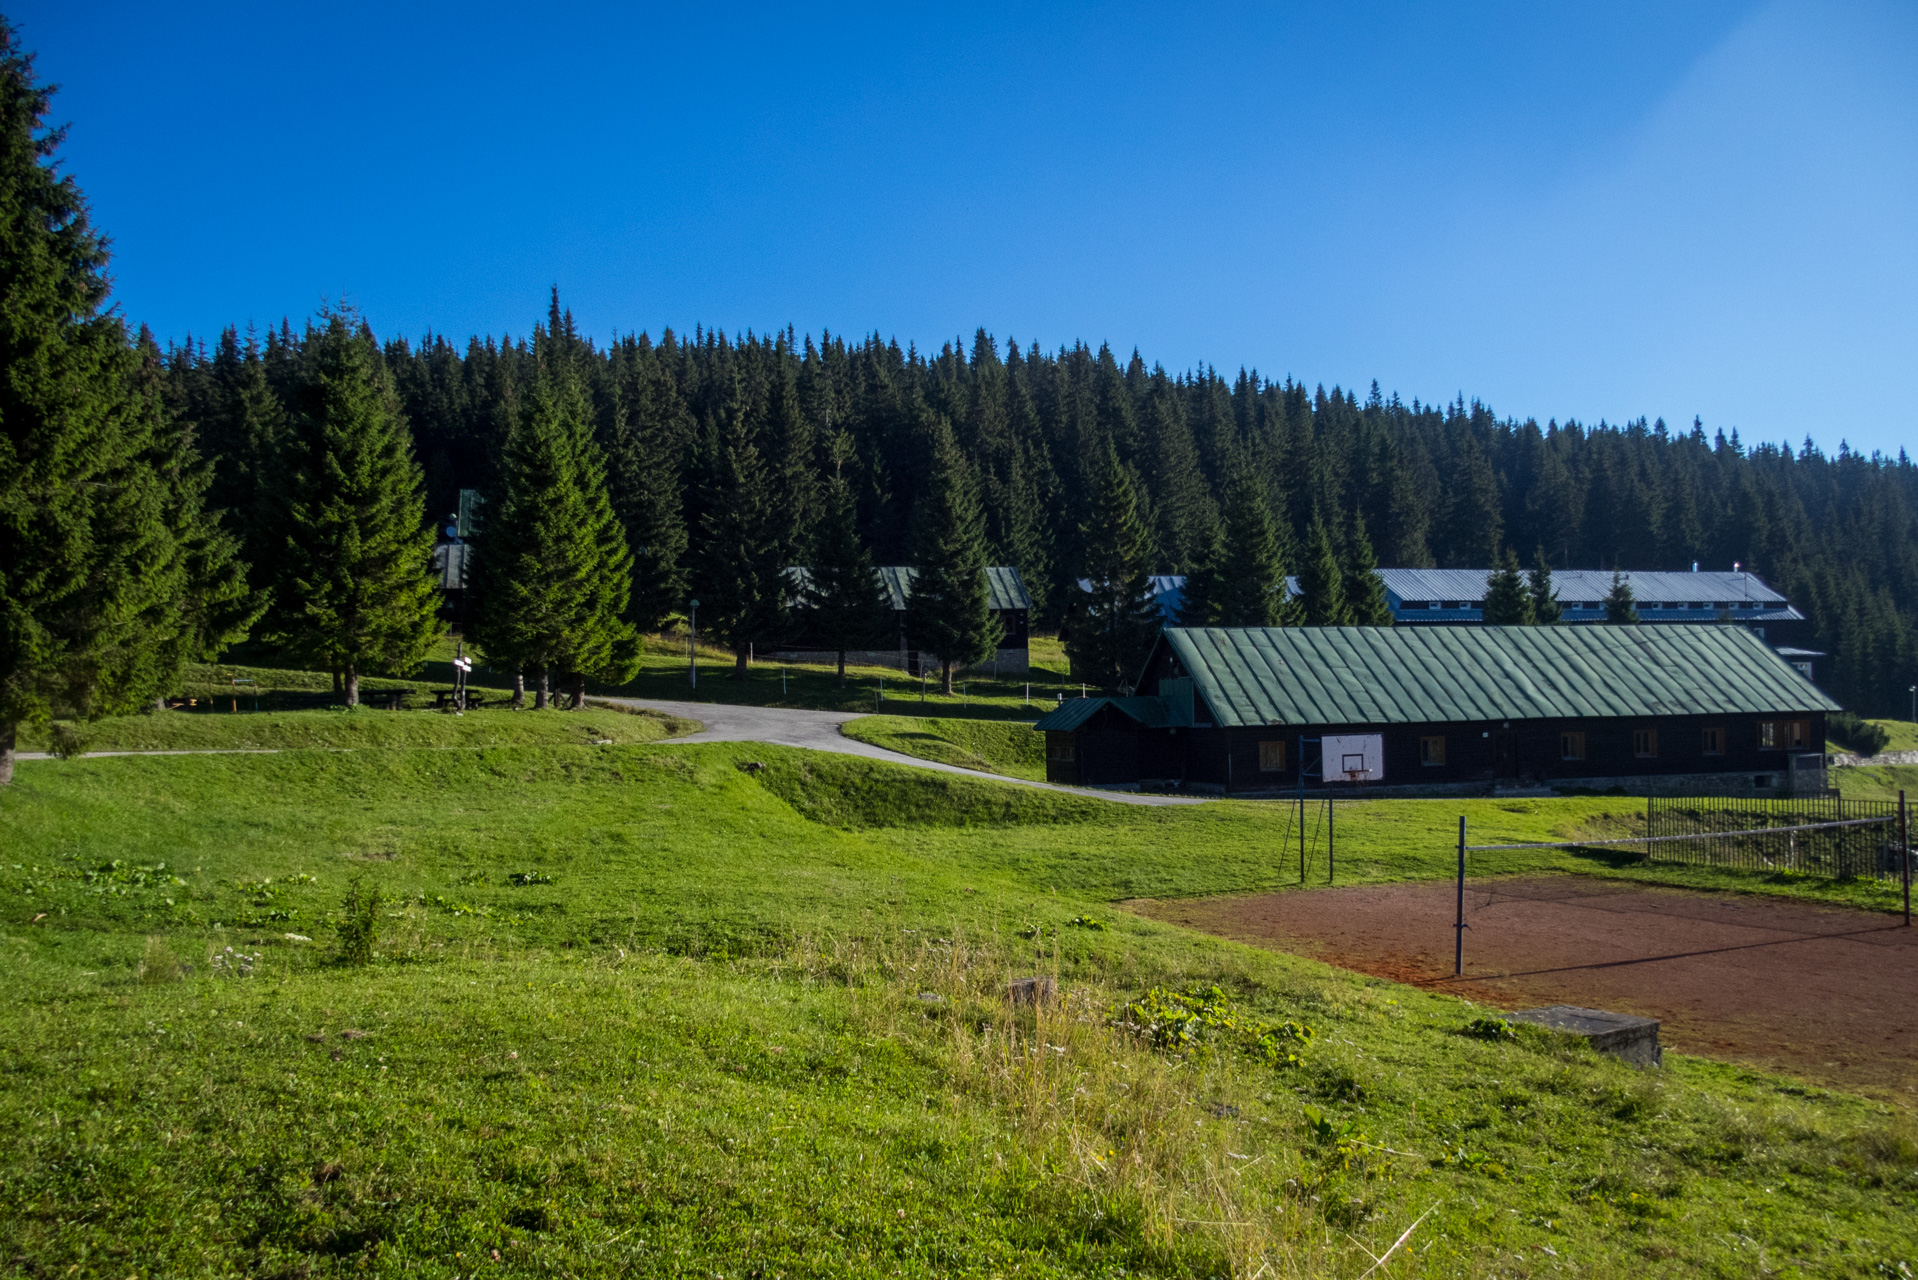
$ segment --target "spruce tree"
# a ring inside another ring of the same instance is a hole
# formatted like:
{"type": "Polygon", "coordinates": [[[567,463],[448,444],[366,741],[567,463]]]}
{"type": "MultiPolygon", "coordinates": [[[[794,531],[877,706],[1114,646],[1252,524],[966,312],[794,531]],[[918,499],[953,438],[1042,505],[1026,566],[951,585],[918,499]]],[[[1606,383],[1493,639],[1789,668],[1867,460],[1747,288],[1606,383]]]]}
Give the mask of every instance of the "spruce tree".
{"type": "Polygon", "coordinates": [[[1222,599],[1225,593],[1227,550],[1225,531],[1219,519],[1214,518],[1199,539],[1195,562],[1185,576],[1178,613],[1178,625],[1189,628],[1220,625],[1222,599]]]}
{"type": "Polygon", "coordinates": [[[401,674],[419,666],[442,630],[436,617],[440,596],[431,565],[434,536],[425,519],[422,471],[413,454],[394,391],[371,342],[345,312],[331,312],[307,334],[303,374],[293,396],[280,524],[288,533],[281,554],[268,633],[295,656],[338,673],[346,705],[357,705],[360,674],[373,670],[401,674]]]}
{"type": "Polygon", "coordinates": [[[1532,625],[1535,620],[1531,595],[1527,591],[1515,552],[1508,545],[1498,566],[1486,579],[1482,618],[1485,625],[1532,625]]]}
{"type": "Polygon", "coordinates": [[[1350,621],[1344,597],[1344,576],[1329,533],[1322,519],[1315,513],[1312,520],[1307,550],[1298,575],[1304,626],[1330,626],[1347,625],[1350,621]]]}
{"type": "Polygon", "coordinates": [[[1534,564],[1528,574],[1528,588],[1534,621],[1537,625],[1552,625],[1561,622],[1563,611],[1553,584],[1549,560],[1542,545],[1536,549],[1534,564]]]}
{"type": "Polygon", "coordinates": [[[990,607],[984,521],[971,471],[942,417],[932,423],[932,456],[927,491],[922,498],[916,542],[917,569],[908,603],[909,624],[914,642],[940,661],[942,692],[951,694],[953,670],[992,658],[1004,629],[990,607]]]}
{"type": "Polygon", "coordinates": [[[725,422],[715,441],[708,479],[703,489],[693,588],[708,628],[735,652],[735,679],[746,680],[755,644],[775,639],[786,620],[788,542],[768,465],[753,442],[745,418],[746,407],[736,402],[725,410],[725,422]]]}
{"type": "Polygon", "coordinates": [[[57,173],[52,160],[63,136],[43,123],[51,101],[10,26],[0,19],[0,682],[0,786],[12,780],[17,727],[60,714],[83,718],[133,711],[176,687],[184,661],[203,659],[231,635],[231,599],[238,580],[231,547],[202,503],[206,480],[182,424],[168,418],[153,352],[137,350],[119,316],[105,309],[107,253],[76,182],[57,173]]]}
{"type": "Polygon", "coordinates": [[[1629,584],[1615,569],[1611,587],[1603,602],[1607,624],[1618,625],[1635,625],[1641,622],[1635,608],[1635,597],[1629,584]]]}
{"type": "MultiPolygon", "coordinates": [[[[810,638],[836,652],[839,685],[844,688],[847,650],[877,647],[886,640],[893,621],[892,603],[877,574],[869,551],[859,536],[856,505],[850,482],[837,466],[820,495],[819,517],[802,602],[805,628],[810,638]]],[[[841,462],[850,448],[850,440],[835,440],[835,463],[841,462]]]]}
{"type": "Polygon", "coordinates": [[[1161,615],[1150,587],[1151,543],[1131,477],[1109,442],[1093,471],[1088,519],[1080,528],[1090,592],[1082,594],[1065,648],[1075,674],[1104,689],[1127,689],[1160,628],[1161,615]]]}
{"type": "Polygon", "coordinates": [[[535,331],[536,372],[524,412],[508,433],[500,462],[500,479],[477,544],[475,638],[493,665],[539,673],[536,708],[546,707],[554,675],[569,682],[574,710],[583,707],[587,678],[616,685],[632,678],[638,667],[639,641],[627,614],[632,580],[632,558],[608,491],[603,456],[591,433],[589,411],[574,353],[548,331],[535,331]]]}
{"type": "Polygon", "coordinates": [[[1285,567],[1280,540],[1261,485],[1249,470],[1242,467],[1228,489],[1224,505],[1223,557],[1217,562],[1214,592],[1216,625],[1231,627],[1260,627],[1282,625],[1289,621],[1290,609],[1286,594],[1285,567]]]}
{"type": "Polygon", "coordinates": [[[633,584],[628,615],[639,631],[654,631],[686,602],[686,532],[681,475],[680,439],[690,431],[689,416],[656,349],[627,338],[612,351],[611,390],[603,417],[609,489],[634,558],[633,584]]]}
{"type": "Polygon", "coordinates": [[[1394,621],[1383,580],[1379,577],[1377,559],[1361,512],[1354,508],[1342,568],[1342,586],[1349,624],[1363,626],[1392,626],[1394,621]]]}

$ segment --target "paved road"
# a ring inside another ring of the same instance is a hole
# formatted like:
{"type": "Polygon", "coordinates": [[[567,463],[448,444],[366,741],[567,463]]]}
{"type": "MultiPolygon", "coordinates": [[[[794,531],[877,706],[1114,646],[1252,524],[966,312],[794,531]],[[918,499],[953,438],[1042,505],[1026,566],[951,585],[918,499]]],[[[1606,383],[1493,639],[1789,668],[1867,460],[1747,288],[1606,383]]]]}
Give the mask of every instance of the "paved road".
{"type": "Polygon", "coordinates": [[[594,700],[643,707],[703,723],[703,731],[670,740],[676,743],[752,741],[824,751],[886,761],[903,766],[1092,797],[1122,803],[1150,806],[1203,804],[1200,798],[1152,795],[1073,788],[986,773],[909,756],[846,737],[839,729],[843,724],[871,713],[792,709],[626,698],[606,698],[594,700]]]}

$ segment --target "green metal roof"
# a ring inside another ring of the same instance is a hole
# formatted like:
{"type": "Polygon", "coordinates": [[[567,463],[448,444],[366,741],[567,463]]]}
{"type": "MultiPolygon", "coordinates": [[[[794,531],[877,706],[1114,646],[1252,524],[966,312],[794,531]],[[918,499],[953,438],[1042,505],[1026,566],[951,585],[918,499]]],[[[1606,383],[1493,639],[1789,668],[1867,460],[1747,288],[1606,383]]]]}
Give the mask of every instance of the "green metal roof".
{"type": "Polygon", "coordinates": [[[1035,731],[1071,732],[1079,729],[1103,708],[1109,705],[1148,727],[1164,727],[1168,722],[1168,708],[1164,699],[1149,695],[1123,698],[1091,697],[1067,700],[1034,724],[1035,731]]]}
{"type": "Polygon", "coordinates": [[[1161,641],[1176,653],[1217,722],[1224,726],[1291,725],[1359,725],[1553,718],[1633,717],[1841,710],[1839,706],[1744,627],[1715,625],[1489,627],[1167,628],[1161,641]]]}
{"type": "MultiPolygon", "coordinates": [[[[994,610],[1031,609],[1032,602],[1016,567],[996,566],[986,568],[990,608],[994,610]]],[[[917,568],[912,566],[880,566],[877,571],[891,596],[894,610],[907,609],[917,568]]]]}

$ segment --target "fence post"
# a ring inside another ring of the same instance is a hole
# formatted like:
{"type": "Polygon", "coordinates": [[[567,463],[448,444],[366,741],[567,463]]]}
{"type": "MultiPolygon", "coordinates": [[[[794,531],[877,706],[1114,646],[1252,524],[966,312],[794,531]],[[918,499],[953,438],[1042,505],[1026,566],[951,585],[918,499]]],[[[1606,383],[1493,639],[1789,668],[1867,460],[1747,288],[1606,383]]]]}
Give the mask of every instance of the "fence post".
{"type": "Polygon", "coordinates": [[[1335,803],[1333,797],[1328,793],[1327,800],[1328,869],[1328,884],[1335,883],[1335,828],[1334,823],[1335,803]]]}
{"type": "Polygon", "coordinates": [[[1898,797],[1898,824],[1902,874],[1904,927],[1911,927],[1911,856],[1908,843],[1908,831],[1906,797],[1906,792],[1900,789],[1898,797]]]}
{"type": "Polygon", "coordinates": [[[1464,911],[1465,885],[1465,865],[1467,818],[1461,813],[1459,820],[1459,831],[1457,861],[1455,942],[1455,977],[1462,976],[1463,934],[1465,928],[1464,911]]]}

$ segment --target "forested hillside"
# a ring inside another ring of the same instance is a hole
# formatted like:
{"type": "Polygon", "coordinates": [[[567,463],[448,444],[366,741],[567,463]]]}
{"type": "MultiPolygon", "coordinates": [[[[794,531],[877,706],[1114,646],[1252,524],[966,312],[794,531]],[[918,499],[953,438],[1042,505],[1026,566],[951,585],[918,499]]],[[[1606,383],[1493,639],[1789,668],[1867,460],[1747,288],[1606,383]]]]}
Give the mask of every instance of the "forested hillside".
{"type": "MultiPolygon", "coordinates": [[[[711,505],[728,501],[743,464],[788,542],[780,554],[805,561],[834,474],[851,481],[859,530],[876,563],[911,563],[937,436],[948,426],[974,471],[993,561],[1022,568],[1046,622],[1060,619],[1098,523],[1096,471],[1109,441],[1133,480],[1159,572],[1188,572],[1212,551],[1231,477],[1254,476],[1294,569],[1317,515],[1340,541],[1362,524],[1382,566],[1493,565],[1508,546],[1528,563],[1541,547],[1553,566],[1640,569],[1728,568],[1737,561],[1769,580],[1809,614],[1834,657],[1826,683],[1846,704],[1873,714],[1900,709],[1917,660],[1918,476],[1909,460],[1770,444],[1748,446],[1699,425],[1513,422],[1478,401],[1439,406],[1263,379],[1257,372],[1181,371],[1080,345],[1050,353],[984,334],[925,354],[876,337],[634,334],[597,349],[555,303],[538,337],[583,367],[613,500],[635,554],[635,621],[655,622],[701,589],[701,527],[711,505]]],[[[472,338],[461,348],[438,334],[378,346],[425,467],[429,512],[451,512],[460,488],[496,491],[504,433],[537,378],[534,343],[472,338]]],[[[285,325],[260,340],[228,331],[216,342],[179,345],[165,359],[173,400],[217,465],[213,498],[243,529],[273,479],[272,455],[310,335],[285,325]]]]}

